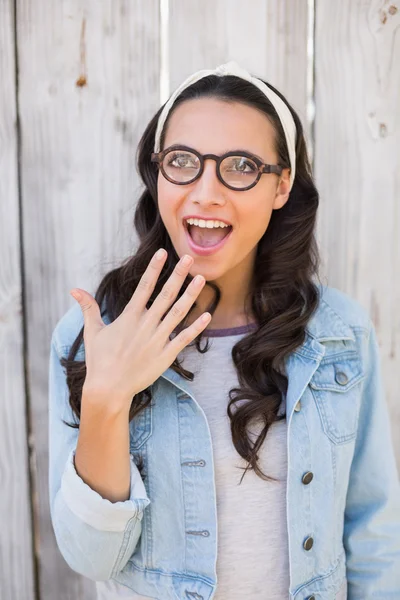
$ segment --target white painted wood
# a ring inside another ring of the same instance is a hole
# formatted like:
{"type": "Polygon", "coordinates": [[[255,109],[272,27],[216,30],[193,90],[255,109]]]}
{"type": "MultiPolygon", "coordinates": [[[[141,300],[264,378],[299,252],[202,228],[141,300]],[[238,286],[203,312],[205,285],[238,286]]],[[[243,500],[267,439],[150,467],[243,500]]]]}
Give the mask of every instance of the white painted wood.
{"type": "MultiPolygon", "coordinates": [[[[50,336],[56,322],[73,302],[68,293],[73,286],[94,291],[103,275],[132,253],[137,245],[132,224],[134,207],[142,186],[134,165],[137,143],[150,117],[159,107],[160,77],[160,47],[159,0],[103,0],[67,0],[50,3],[16,0],[19,67],[19,98],[22,135],[21,183],[23,240],[19,236],[13,2],[6,0],[0,4],[0,253],[0,367],[4,401],[0,409],[0,475],[8,493],[0,499],[2,526],[0,541],[0,598],[34,600],[34,586],[30,506],[33,501],[39,525],[35,541],[39,563],[39,593],[41,600],[94,600],[94,583],[71,572],[57,550],[49,515],[47,477],[47,385],[50,336]],[[31,461],[38,492],[29,499],[22,328],[20,248],[24,248],[28,386],[33,429],[31,461]]],[[[318,235],[325,262],[326,281],[362,301],[377,325],[396,450],[400,465],[400,410],[397,399],[399,383],[400,301],[399,114],[399,6],[382,0],[362,0],[352,3],[340,0],[334,3],[317,3],[315,56],[316,82],[315,170],[321,201],[318,235]]],[[[232,59],[284,92],[302,120],[309,143],[312,129],[307,120],[307,0],[255,0],[246,4],[237,0],[203,0],[199,3],[171,0],[168,29],[170,92],[193,70],[212,67],[232,59]]]]}
{"type": "Polygon", "coordinates": [[[50,521],[48,498],[48,470],[47,407],[48,359],[51,333],[57,321],[74,302],[68,291],[74,287],[81,287],[93,293],[104,274],[133,252],[136,241],[132,224],[134,208],[141,186],[135,167],[135,150],[146,123],[159,106],[159,0],[95,1],[35,2],[31,0],[18,0],[18,39],[20,59],[20,106],[23,141],[22,150],[22,190],[25,256],[29,375],[38,484],[38,514],[40,529],[40,592],[42,600],[90,600],[94,598],[94,583],[75,574],[66,564],[57,548],[50,521]]]}
{"type": "Polygon", "coordinates": [[[24,354],[22,320],[22,291],[21,287],[18,182],[17,126],[15,64],[15,45],[14,6],[11,0],[0,2],[0,219],[0,374],[1,390],[0,413],[0,580],[0,598],[34,600],[34,574],[32,544],[31,504],[30,495],[26,408],[26,395],[24,373],[24,354]]]}
{"type": "Polygon", "coordinates": [[[309,126],[307,119],[307,0],[254,0],[245,4],[239,0],[202,0],[202,2],[188,2],[184,0],[170,0],[169,31],[169,64],[171,92],[192,72],[202,69],[213,69],[219,64],[234,60],[253,74],[266,80],[284,94],[298,113],[305,128],[307,141],[310,137],[309,126]]]}
{"type": "Polygon", "coordinates": [[[380,345],[386,391],[391,415],[392,429],[398,463],[400,468],[400,405],[399,401],[400,373],[400,145],[400,3],[377,0],[361,0],[357,2],[339,1],[316,4],[316,94],[315,155],[316,179],[321,195],[319,237],[325,262],[325,273],[329,283],[358,299],[370,313],[376,327],[380,345]]]}

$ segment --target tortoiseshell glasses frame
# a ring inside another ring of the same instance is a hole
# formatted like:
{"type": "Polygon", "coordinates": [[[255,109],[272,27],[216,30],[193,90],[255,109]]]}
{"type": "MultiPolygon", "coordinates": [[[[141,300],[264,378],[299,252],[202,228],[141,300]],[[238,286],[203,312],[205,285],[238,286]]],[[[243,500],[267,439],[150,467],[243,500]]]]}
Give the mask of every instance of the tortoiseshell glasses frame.
{"type": "Polygon", "coordinates": [[[164,177],[169,181],[177,185],[186,185],[191,183],[198,179],[202,174],[204,170],[204,160],[209,159],[216,160],[216,173],[218,178],[221,183],[230,189],[237,191],[245,191],[254,187],[260,179],[262,174],[269,173],[281,174],[283,169],[282,165],[275,165],[263,163],[258,157],[244,150],[234,150],[219,156],[210,153],[202,155],[196,150],[187,146],[175,144],[157,153],[151,153],[151,161],[157,163],[164,177]],[[230,185],[222,177],[220,169],[221,163],[229,156],[243,157],[252,160],[256,167],[257,171],[256,179],[249,185],[245,187],[235,187],[230,185]],[[187,181],[177,181],[172,178],[166,173],[164,165],[164,158],[168,153],[180,150],[186,151],[195,155],[199,160],[200,165],[198,171],[194,177],[187,181]]]}

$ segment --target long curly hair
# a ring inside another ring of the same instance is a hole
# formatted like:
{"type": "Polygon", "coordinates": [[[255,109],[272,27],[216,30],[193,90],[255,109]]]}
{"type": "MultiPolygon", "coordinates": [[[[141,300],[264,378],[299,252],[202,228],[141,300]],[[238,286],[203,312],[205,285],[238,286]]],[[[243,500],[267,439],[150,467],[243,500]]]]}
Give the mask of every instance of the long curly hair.
{"type": "MultiPolygon", "coordinates": [[[[258,452],[272,423],[284,419],[285,415],[277,415],[283,396],[287,391],[287,378],[285,374],[285,358],[303,343],[306,335],[305,327],[319,304],[319,288],[311,279],[318,274],[320,258],[315,236],[316,215],[320,197],[314,183],[301,122],[297,114],[282,94],[269,83],[264,81],[288,106],[296,126],[296,174],[288,200],[281,209],[273,211],[266,231],[258,243],[251,291],[251,308],[258,328],[239,340],[232,349],[232,358],[237,371],[239,386],[230,390],[227,411],[230,421],[232,440],[237,452],[248,462],[241,481],[249,468],[253,469],[258,476],[266,480],[276,480],[261,471],[258,462],[258,452]],[[250,440],[247,428],[252,420],[262,421],[263,428],[254,443],[250,440]]],[[[139,142],[136,157],[139,172],[145,186],[135,210],[134,223],[139,239],[137,252],[103,277],[95,294],[96,301],[112,322],[119,316],[129,301],[153,255],[161,246],[168,251],[168,256],[153,293],[146,306],[150,308],[179,260],[158,210],[157,189],[158,166],[150,160],[154,147],[155,133],[162,106],[148,124],[139,142]]],[[[210,97],[233,103],[239,102],[262,111],[273,125],[275,132],[275,146],[281,166],[290,168],[289,154],[282,125],[273,105],[256,86],[233,75],[222,76],[208,75],[184,90],[176,100],[169,114],[162,133],[160,149],[164,148],[165,133],[171,116],[180,104],[190,99],[210,97]]],[[[70,349],[67,357],[61,359],[66,375],[70,395],[69,400],[74,415],[79,419],[83,384],[86,376],[86,362],[74,359],[83,342],[83,326],[70,349]]],[[[150,404],[152,398],[150,386],[132,398],[129,416],[129,422],[150,404]]],[[[216,294],[207,310],[213,315],[220,301],[221,291],[215,282],[206,282],[216,294]]],[[[170,367],[191,382],[195,375],[184,369],[178,356],[170,367]]],[[[209,341],[202,347],[203,330],[192,343],[201,354],[209,349],[209,341]]],[[[179,299],[193,278],[189,273],[178,294],[179,299]]],[[[183,329],[191,312],[197,306],[195,301],[188,314],[177,327],[183,329]]],[[[137,465],[142,474],[143,461],[140,455],[137,465]]],[[[79,423],[67,424],[79,428],[79,423]]]]}

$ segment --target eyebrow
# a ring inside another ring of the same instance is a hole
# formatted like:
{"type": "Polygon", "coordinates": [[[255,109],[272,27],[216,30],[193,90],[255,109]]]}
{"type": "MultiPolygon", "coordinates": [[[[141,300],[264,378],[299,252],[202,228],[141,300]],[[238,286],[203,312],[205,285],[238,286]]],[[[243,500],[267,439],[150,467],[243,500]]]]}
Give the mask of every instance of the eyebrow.
{"type": "MultiPolygon", "coordinates": [[[[265,159],[258,155],[253,151],[249,149],[245,148],[236,148],[232,149],[226,150],[219,155],[220,156],[232,151],[236,151],[241,152],[239,151],[244,151],[259,159],[262,163],[266,163],[265,159]]],[[[180,143],[181,142],[177,142],[169,145],[168,148],[172,146],[185,146],[194,149],[199,152],[196,148],[194,148],[188,144],[180,143]]]]}
{"type": "Polygon", "coordinates": [[[263,163],[267,162],[261,157],[255,153],[255,152],[248,149],[243,148],[240,150],[243,150],[251,154],[255,157],[259,159],[262,163],[263,163]]]}

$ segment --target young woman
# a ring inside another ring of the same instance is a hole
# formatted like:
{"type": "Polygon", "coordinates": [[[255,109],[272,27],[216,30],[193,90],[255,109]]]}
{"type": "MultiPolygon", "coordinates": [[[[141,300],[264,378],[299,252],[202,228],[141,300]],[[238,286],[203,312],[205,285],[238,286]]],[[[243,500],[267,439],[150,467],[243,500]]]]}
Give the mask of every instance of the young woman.
{"type": "Polygon", "coordinates": [[[60,551],[71,568],[96,582],[99,598],[179,600],[344,600],[400,598],[400,492],[375,330],[369,316],[358,302],[336,289],[317,282],[319,258],[314,235],[318,198],[310,167],[301,122],[290,104],[275,88],[231,62],[210,71],[199,71],[184,81],[148,124],[138,147],[138,165],[145,187],[134,214],[140,244],[134,256],[104,277],[94,297],[85,290],[76,290],[77,302],[59,321],[52,335],[49,385],[50,501],[52,522],[60,551]]]}

